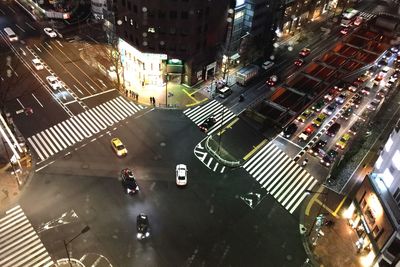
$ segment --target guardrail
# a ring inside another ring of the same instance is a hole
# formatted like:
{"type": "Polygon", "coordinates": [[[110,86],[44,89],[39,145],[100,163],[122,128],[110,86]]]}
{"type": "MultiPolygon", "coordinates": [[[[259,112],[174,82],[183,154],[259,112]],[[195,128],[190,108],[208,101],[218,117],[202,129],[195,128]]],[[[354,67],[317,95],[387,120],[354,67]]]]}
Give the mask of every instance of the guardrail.
{"type": "Polygon", "coordinates": [[[209,139],[210,141],[211,137],[210,135],[206,140],[205,145],[206,150],[214,157],[216,158],[216,160],[225,166],[231,167],[232,168],[241,166],[241,162],[239,161],[231,161],[223,159],[217,152],[213,150],[209,144],[209,139]]]}

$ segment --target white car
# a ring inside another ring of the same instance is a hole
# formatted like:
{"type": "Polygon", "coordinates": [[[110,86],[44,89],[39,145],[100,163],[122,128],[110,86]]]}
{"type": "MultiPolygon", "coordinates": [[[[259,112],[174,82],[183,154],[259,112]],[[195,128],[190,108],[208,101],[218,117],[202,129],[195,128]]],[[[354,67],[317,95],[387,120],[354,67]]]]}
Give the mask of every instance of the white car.
{"type": "Polygon", "coordinates": [[[179,186],[183,186],[187,185],[187,166],[183,164],[178,164],[176,167],[176,184],[179,186]]]}
{"type": "Polygon", "coordinates": [[[47,76],[46,79],[49,84],[52,88],[53,89],[55,90],[63,88],[62,87],[60,81],[58,81],[58,79],[54,76],[47,76]]]}
{"type": "Polygon", "coordinates": [[[44,30],[45,34],[52,38],[53,38],[57,37],[57,33],[51,28],[44,28],[44,30]]]}
{"type": "Polygon", "coordinates": [[[268,70],[274,66],[274,62],[270,61],[267,61],[262,64],[262,68],[265,70],[268,70]]]}
{"type": "Polygon", "coordinates": [[[32,63],[36,70],[43,70],[44,68],[44,67],[42,63],[39,59],[36,58],[32,60],[32,63]]]}

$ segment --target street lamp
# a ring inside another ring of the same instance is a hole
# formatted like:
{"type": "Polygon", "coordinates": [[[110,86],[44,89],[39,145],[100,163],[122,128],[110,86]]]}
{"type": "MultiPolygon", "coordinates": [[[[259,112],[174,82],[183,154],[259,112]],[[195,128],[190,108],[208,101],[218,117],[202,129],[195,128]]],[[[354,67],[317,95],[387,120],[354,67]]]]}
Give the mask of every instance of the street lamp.
{"type": "Polygon", "coordinates": [[[86,227],[82,229],[77,235],[67,242],[66,241],[65,239],[63,240],[65,249],[67,254],[68,260],[70,267],[72,267],[70,256],[68,249],[68,244],[70,244],[70,243],[81,235],[89,231],[90,229],[90,227],[88,226],[84,226],[86,227]]]}

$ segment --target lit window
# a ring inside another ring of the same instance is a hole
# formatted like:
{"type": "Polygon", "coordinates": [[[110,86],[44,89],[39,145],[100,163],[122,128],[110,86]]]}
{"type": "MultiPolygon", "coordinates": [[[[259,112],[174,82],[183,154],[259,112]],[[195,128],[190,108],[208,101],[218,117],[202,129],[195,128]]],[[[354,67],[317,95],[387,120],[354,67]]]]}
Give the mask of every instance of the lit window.
{"type": "Polygon", "coordinates": [[[393,182],[394,178],[392,174],[390,173],[389,169],[386,169],[382,175],[381,176],[381,177],[384,182],[386,186],[387,187],[389,188],[393,182]]]}
{"type": "Polygon", "coordinates": [[[130,25],[133,25],[133,19],[130,19],[130,25]]]}
{"type": "Polygon", "coordinates": [[[396,169],[400,171],[400,154],[399,150],[396,150],[395,154],[393,156],[392,161],[393,165],[396,169]]]}
{"type": "Polygon", "coordinates": [[[380,169],[383,162],[383,159],[380,155],[375,164],[375,166],[378,170],[379,169],[380,169]]]}
{"type": "Polygon", "coordinates": [[[155,33],[155,28],[151,27],[149,29],[148,27],[148,32],[153,33],[155,33]]]}

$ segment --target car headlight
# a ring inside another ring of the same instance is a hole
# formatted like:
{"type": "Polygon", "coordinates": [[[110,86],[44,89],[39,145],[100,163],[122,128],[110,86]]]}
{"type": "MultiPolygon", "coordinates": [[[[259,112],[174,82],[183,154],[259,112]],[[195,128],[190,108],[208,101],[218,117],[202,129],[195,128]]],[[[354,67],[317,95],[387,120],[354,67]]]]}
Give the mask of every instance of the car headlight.
{"type": "Polygon", "coordinates": [[[145,236],[148,237],[150,236],[150,233],[148,232],[146,232],[145,236]]]}
{"type": "Polygon", "coordinates": [[[143,235],[141,233],[137,233],[137,238],[140,239],[141,239],[143,235]]]}

